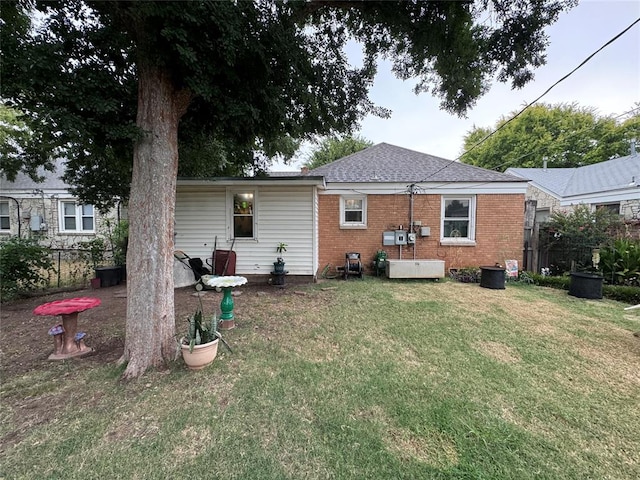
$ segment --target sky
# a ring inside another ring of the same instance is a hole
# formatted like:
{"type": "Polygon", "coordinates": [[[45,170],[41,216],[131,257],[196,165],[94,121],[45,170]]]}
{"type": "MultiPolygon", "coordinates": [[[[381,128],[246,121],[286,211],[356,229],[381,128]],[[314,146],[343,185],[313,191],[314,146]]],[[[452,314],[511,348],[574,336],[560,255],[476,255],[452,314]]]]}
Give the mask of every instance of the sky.
{"type": "MultiPolygon", "coordinates": [[[[376,79],[369,96],[375,104],[392,110],[391,118],[385,119],[369,116],[363,120],[358,134],[376,144],[383,142],[453,160],[461,154],[464,136],[475,127],[493,128],[501,117],[508,117],[531,103],[555,83],[570,72],[588,57],[640,17],[640,0],[581,0],[578,6],[561,14],[557,22],[546,29],[550,43],[546,50],[547,64],[534,71],[536,77],[522,89],[512,91],[509,84],[495,83],[491,88],[463,118],[439,109],[440,100],[427,94],[414,95],[413,90],[416,81],[401,81],[394,77],[388,63],[380,63],[376,79]]],[[[640,100],[640,22],[614,42],[606,47],[573,74],[552,89],[537,103],[575,103],[581,107],[592,107],[599,116],[616,116],[632,110],[640,100]]],[[[310,149],[308,145],[290,165],[274,164],[272,171],[298,171],[310,149]]]]}

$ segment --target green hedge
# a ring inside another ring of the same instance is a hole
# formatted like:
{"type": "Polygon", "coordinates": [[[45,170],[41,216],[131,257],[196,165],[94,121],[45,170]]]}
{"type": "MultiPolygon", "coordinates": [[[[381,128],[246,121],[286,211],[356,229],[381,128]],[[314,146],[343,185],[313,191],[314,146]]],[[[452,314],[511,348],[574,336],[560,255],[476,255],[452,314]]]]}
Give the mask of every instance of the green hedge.
{"type": "MultiPolygon", "coordinates": [[[[636,287],[615,285],[605,285],[603,287],[603,297],[631,304],[640,304],[640,287],[636,287]]],[[[570,276],[543,276],[539,274],[527,273],[528,277],[532,279],[536,285],[565,290],[569,290],[570,280],[570,276]]]]}
{"type": "Polygon", "coordinates": [[[607,298],[635,305],[640,303],[640,287],[625,286],[619,285],[603,285],[603,296],[607,298]]]}

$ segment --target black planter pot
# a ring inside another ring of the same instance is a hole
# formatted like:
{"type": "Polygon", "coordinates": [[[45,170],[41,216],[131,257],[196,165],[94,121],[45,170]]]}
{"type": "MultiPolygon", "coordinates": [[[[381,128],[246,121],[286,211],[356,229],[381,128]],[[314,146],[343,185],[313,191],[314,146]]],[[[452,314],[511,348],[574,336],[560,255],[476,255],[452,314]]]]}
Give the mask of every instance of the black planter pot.
{"type": "Polygon", "coordinates": [[[273,263],[274,267],[274,271],[272,271],[276,274],[280,274],[284,273],[285,262],[275,262],[273,263]]]}
{"type": "Polygon", "coordinates": [[[601,299],[603,296],[603,277],[599,275],[595,274],[578,272],[570,273],[570,279],[569,294],[578,298],[595,299],[601,299]]]}
{"type": "Polygon", "coordinates": [[[114,286],[119,284],[121,280],[121,266],[110,266],[108,267],[99,267],[95,268],[96,278],[100,278],[100,284],[101,288],[114,286]]]}
{"type": "Polygon", "coordinates": [[[481,277],[480,286],[485,288],[496,289],[505,289],[505,269],[501,267],[480,267],[481,273],[481,277]]]}
{"type": "Polygon", "coordinates": [[[119,269],[119,279],[120,283],[125,282],[126,280],[126,265],[121,265],[117,266],[119,269]]]}

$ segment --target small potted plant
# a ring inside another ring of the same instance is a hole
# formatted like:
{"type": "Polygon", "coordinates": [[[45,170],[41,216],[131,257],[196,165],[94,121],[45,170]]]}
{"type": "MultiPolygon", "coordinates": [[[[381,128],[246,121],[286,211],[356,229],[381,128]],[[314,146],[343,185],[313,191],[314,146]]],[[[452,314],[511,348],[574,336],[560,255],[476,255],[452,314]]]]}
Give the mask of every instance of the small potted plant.
{"type": "Polygon", "coordinates": [[[284,269],[285,263],[282,257],[282,254],[287,251],[287,243],[280,242],[276,248],[278,255],[275,262],[273,263],[274,267],[274,274],[284,274],[284,269]]]}
{"type": "Polygon", "coordinates": [[[207,320],[203,313],[202,302],[199,297],[200,304],[195,313],[189,316],[187,320],[189,326],[186,335],[181,338],[180,343],[183,359],[190,370],[199,370],[213,362],[217,355],[219,340],[231,351],[229,347],[222,338],[218,330],[218,325],[219,321],[215,313],[207,320]]]}

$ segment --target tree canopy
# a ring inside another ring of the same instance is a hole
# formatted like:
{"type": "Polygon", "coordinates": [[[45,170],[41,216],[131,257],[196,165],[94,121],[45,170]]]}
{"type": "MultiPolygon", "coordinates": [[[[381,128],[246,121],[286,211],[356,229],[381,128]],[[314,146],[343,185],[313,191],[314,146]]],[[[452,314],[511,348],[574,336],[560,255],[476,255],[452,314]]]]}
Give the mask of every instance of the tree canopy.
{"type": "Polygon", "coordinates": [[[625,120],[620,121],[610,117],[597,115],[593,109],[572,104],[559,104],[555,105],[539,104],[528,108],[520,115],[513,119],[515,113],[508,117],[501,118],[493,128],[476,127],[464,136],[464,152],[461,158],[462,162],[490,169],[503,171],[510,167],[533,168],[542,168],[544,158],[550,167],[574,167],[601,162],[615,157],[628,155],[630,151],[630,141],[634,138],[640,138],[640,110],[625,120]],[[497,132],[490,136],[493,131],[497,132]]]}
{"type": "Polygon", "coordinates": [[[318,142],[317,147],[313,148],[304,165],[310,169],[313,169],[334,161],[338,159],[360,151],[373,145],[374,143],[358,135],[350,135],[342,137],[328,137],[318,142]]]}
{"type": "MultiPolygon", "coordinates": [[[[425,1],[383,1],[267,0],[226,2],[204,1],[89,1],[45,2],[24,0],[3,3],[1,38],[4,100],[25,113],[25,124],[39,136],[39,155],[24,156],[24,167],[1,166],[8,177],[61,154],[69,159],[67,177],[83,200],[107,207],[114,197],[129,198],[130,232],[127,262],[127,327],[123,360],[128,362],[124,378],[139,376],[149,367],[161,364],[174,355],[173,266],[173,221],[179,149],[198,141],[220,141],[233,162],[253,163],[256,150],[263,159],[290,152],[291,142],[352,131],[364,114],[381,113],[367,97],[379,57],[390,58],[396,75],[404,79],[417,78],[416,91],[438,95],[443,109],[463,115],[489,87],[494,78],[519,88],[532,78],[534,68],[543,64],[547,39],[543,28],[556,20],[560,12],[578,3],[574,0],[479,0],[475,2],[425,1]],[[362,45],[364,60],[359,68],[349,65],[344,46],[352,40],[362,45]]],[[[220,161],[220,155],[211,155],[210,162],[220,161]]]]}
{"type": "Polygon", "coordinates": [[[16,168],[20,168],[21,162],[21,151],[30,143],[31,134],[24,121],[21,114],[17,111],[4,105],[0,104],[0,156],[2,159],[2,163],[13,164],[16,168]]]}

